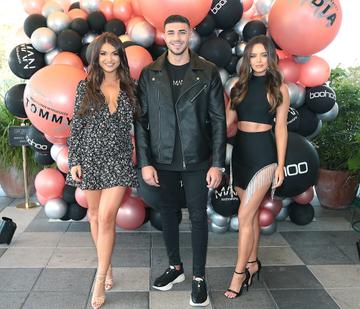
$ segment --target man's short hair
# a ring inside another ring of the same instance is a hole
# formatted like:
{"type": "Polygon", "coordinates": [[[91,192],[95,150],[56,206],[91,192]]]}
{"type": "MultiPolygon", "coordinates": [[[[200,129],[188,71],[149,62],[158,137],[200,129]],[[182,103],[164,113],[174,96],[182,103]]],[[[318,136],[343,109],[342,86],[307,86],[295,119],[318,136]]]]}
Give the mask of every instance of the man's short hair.
{"type": "Polygon", "coordinates": [[[167,24],[172,23],[184,23],[188,25],[190,28],[190,23],[188,19],[186,17],[179,15],[169,15],[164,22],[164,28],[167,24]]]}

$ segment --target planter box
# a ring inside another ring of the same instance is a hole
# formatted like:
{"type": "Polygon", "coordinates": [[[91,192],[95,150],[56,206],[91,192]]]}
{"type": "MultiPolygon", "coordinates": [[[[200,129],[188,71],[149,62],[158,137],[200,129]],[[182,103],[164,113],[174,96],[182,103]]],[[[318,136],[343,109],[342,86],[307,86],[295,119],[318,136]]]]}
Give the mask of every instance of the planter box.
{"type": "MultiPolygon", "coordinates": [[[[8,169],[4,169],[0,170],[0,184],[7,197],[16,198],[25,198],[24,182],[23,175],[23,171],[13,167],[8,169]]],[[[35,175],[31,175],[28,179],[28,190],[29,196],[33,195],[35,191],[34,183],[35,175]]]]}

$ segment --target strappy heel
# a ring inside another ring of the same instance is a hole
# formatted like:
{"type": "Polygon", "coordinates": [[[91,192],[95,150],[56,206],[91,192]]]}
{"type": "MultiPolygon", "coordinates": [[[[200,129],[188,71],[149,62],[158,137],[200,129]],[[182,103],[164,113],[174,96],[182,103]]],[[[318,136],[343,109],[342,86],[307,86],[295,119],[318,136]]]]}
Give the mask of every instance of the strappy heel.
{"type": "Polygon", "coordinates": [[[105,284],[105,290],[108,291],[112,289],[113,287],[113,280],[112,265],[110,264],[106,275],[105,284]]]}
{"type": "Polygon", "coordinates": [[[246,263],[251,264],[256,263],[258,267],[258,270],[255,272],[251,274],[250,272],[249,286],[251,286],[253,281],[253,278],[256,274],[257,276],[258,282],[260,277],[260,272],[262,268],[261,261],[260,263],[259,259],[254,260],[256,261],[249,261],[246,263]]]}
{"type": "Polygon", "coordinates": [[[245,274],[245,278],[242,283],[240,287],[239,291],[237,291],[237,292],[229,288],[228,287],[227,292],[231,292],[231,293],[235,294],[235,297],[228,297],[225,293],[225,297],[226,297],[229,299],[237,298],[237,297],[241,296],[242,292],[245,287],[248,292],[249,284],[248,284],[249,282],[250,274],[247,268],[246,267],[245,271],[241,272],[234,271],[234,274],[238,275],[242,275],[245,274]]]}
{"type": "Polygon", "coordinates": [[[104,290],[104,295],[100,296],[95,296],[96,287],[99,285],[105,286],[105,281],[106,275],[96,275],[95,283],[94,285],[94,289],[91,301],[91,305],[93,309],[99,309],[105,302],[105,287],[104,290]]]}

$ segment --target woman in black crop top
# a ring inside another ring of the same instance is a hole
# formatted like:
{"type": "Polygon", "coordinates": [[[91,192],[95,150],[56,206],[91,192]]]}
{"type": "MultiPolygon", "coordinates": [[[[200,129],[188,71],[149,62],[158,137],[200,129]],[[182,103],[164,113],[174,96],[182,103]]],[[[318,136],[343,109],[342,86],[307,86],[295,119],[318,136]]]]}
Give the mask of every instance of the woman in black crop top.
{"type": "Polygon", "coordinates": [[[250,286],[254,275],[259,275],[261,268],[261,264],[257,257],[260,230],[259,225],[259,206],[271,185],[273,195],[274,190],[282,184],[284,177],[284,169],[287,140],[287,119],[289,104],[289,97],[287,87],[282,81],[282,77],[278,69],[275,48],[270,38],[264,35],[255,37],[247,43],[240,68],[238,83],[231,89],[231,102],[226,112],[227,124],[231,124],[237,120],[238,130],[235,139],[232,157],[234,185],[241,201],[238,213],[239,223],[238,256],[234,274],[229,288],[225,293],[226,298],[234,298],[240,296],[244,287],[250,286]],[[272,132],[272,125],[276,115],[275,136],[272,132]]]}

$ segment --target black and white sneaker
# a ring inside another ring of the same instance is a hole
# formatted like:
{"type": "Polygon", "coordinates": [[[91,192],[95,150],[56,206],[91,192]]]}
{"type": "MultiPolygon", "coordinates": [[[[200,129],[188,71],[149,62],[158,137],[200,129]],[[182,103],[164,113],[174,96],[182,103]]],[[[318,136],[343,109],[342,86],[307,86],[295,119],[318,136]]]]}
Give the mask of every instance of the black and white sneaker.
{"type": "Polygon", "coordinates": [[[171,265],[166,270],[161,276],[155,279],[153,286],[153,288],[163,291],[165,291],[170,290],[173,286],[173,284],[183,282],[185,279],[185,277],[183,269],[182,264],[181,265],[180,270],[176,270],[176,267],[171,265]]]}
{"type": "Polygon", "coordinates": [[[209,303],[209,298],[208,296],[206,284],[203,278],[197,277],[196,278],[192,280],[192,291],[190,301],[190,305],[193,306],[207,306],[209,303]]]}

